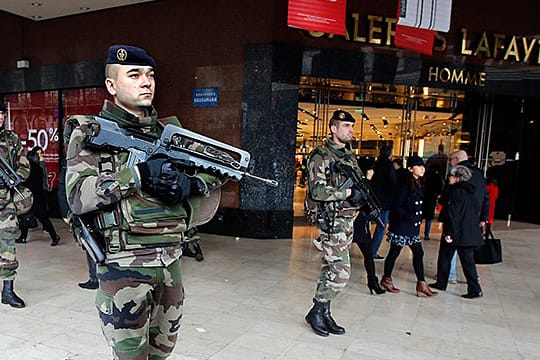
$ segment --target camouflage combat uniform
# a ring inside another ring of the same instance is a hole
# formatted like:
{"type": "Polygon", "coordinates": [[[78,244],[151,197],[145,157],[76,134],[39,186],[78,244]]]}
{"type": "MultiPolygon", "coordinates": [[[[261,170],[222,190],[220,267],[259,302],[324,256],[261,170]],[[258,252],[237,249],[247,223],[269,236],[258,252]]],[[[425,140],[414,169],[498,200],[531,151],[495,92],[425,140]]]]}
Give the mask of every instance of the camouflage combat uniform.
{"type": "Polygon", "coordinates": [[[345,288],[351,273],[349,251],[352,241],[354,218],[357,214],[359,207],[346,200],[346,190],[343,186],[347,179],[343,174],[333,172],[331,163],[336,161],[352,167],[362,176],[362,172],[358,166],[356,158],[349,145],[342,147],[337,146],[331,139],[327,139],[325,146],[314,149],[308,158],[308,186],[312,199],[318,202],[319,211],[317,217],[317,224],[322,244],[324,254],[314,299],[320,302],[327,302],[332,300],[345,288]]]}
{"type": "MultiPolygon", "coordinates": [[[[168,206],[151,194],[141,191],[137,176],[133,174],[134,169],[126,166],[128,152],[94,152],[83,147],[83,139],[92,126],[92,117],[77,116],[67,120],[68,124],[74,121],[81,124],[72,131],[67,152],[67,167],[66,184],[68,203],[75,214],[94,214],[99,231],[105,238],[107,258],[104,265],[98,266],[97,275],[100,284],[96,296],[96,305],[101,321],[102,330],[117,359],[166,359],[174,349],[182,315],[184,295],[180,260],[182,252],[181,244],[184,232],[197,214],[197,205],[203,196],[192,197],[185,203],[168,206]]],[[[122,127],[130,126],[159,136],[161,127],[157,120],[157,115],[154,109],[144,117],[138,118],[106,100],[100,116],[116,122],[122,127]]],[[[220,180],[207,176],[205,180],[215,182],[220,180]]],[[[175,117],[168,122],[179,124],[175,117]]]]}
{"type": "MultiPolygon", "coordinates": [[[[18,228],[16,210],[12,200],[11,191],[2,183],[0,186],[0,280],[12,280],[15,276],[18,265],[15,249],[14,242],[18,228]]],[[[30,169],[30,165],[27,159],[23,154],[24,150],[17,134],[0,126],[0,155],[10,164],[22,181],[29,176],[30,169]]]]}

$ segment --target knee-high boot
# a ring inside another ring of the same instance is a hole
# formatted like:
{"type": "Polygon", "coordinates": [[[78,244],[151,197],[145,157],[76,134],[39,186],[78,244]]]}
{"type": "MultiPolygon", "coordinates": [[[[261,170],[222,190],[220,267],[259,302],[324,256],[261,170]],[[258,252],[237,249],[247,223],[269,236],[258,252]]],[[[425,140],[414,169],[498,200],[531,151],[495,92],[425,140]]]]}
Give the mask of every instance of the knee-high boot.
{"type": "Polygon", "coordinates": [[[325,304],[314,299],[314,304],[308,313],[305,318],[306,322],[310,325],[316,334],[325,337],[329,336],[329,330],[326,325],[324,320],[323,313],[325,304]]]}
{"type": "Polygon", "coordinates": [[[18,296],[15,293],[13,289],[13,285],[14,281],[12,280],[4,280],[3,283],[3,288],[1,298],[1,302],[15,308],[21,308],[25,307],[25,304],[23,300],[18,296]]]}

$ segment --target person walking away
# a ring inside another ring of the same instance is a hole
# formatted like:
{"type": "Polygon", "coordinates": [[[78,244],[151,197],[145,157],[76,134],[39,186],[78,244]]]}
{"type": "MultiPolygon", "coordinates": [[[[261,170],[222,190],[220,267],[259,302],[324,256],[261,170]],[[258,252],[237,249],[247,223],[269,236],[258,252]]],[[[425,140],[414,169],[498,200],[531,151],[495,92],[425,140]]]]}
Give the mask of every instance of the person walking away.
{"type": "MultiPolygon", "coordinates": [[[[105,149],[95,150],[87,146],[85,138],[99,125],[93,116],[76,115],[67,119],[66,131],[71,132],[66,158],[67,162],[66,186],[68,203],[73,214],[81,217],[105,243],[106,260],[98,265],[97,274],[99,285],[95,301],[103,332],[115,359],[165,359],[170,356],[176,343],[183,311],[184,295],[181,266],[183,232],[191,225],[196,226],[216,212],[217,206],[210,206],[206,201],[213,203],[222,183],[221,179],[203,172],[188,177],[179,166],[167,157],[153,157],[132,166],[128,161],[128,152],[105,149]]],[[[156,63],[144,49],[127,45],[114,45],[109,48],[105,69],[105,86],[115,102],[105,101],[99,116],[115,123],[121,128],[144,133],[149,136],[159,137],[165,124],[158,119],[156,110],[152,105],[156,87],[155,76],[156,63]]],[[[179,120],[170,116],[165,122],[179,126],[179,120]]]]}
{"type": "Polygon", "coordinates": [[[442,174],[441,173],[441,169],[439,165],[435,163],[428,168],[424,177],[423,178],[423,190],[424,196],[422,213],[425,220],[424,227],[424,240],[430,240],[430,233],[432,222],[435,217],[435,210],[438,198],[442,192],[444,183],[442,174]]]}
{"type": "MultiPolygon", "coordinates": [[[[31,168],[29,176],[24,183],[31,191],[33,196],[33,202],[31,212],[41,223],[43,225],[43,229],[48,233],[51,238],[51,246],[57,246],[59,242],[60,238],[55,229],[49,217],[48,198],[49,187],[48,186],[48,176],[43,155],[43,148],[36,146],[28,152],[27,157],[30,163],[31,168]]],[[[21,232],[20,237],[15,241],[18,243],[26,243],[29,229],[25,227],[21,227],[21,232]]]]}
{"type": "Polygon", "coordinates": [[[380,153],[375,163],[374,170],[374,175],[372,181],[372,186],[375,194],[381,203],[382,209],[380,217],[381,222],[378,221],[373,235],[373,244],[372,251],[375,259],[381,259],[385,258],[378,254],[379,249],[386,231],[390,209],[393,200],[395,188],[397,183],[396,171],[391,160],[392,158],[392,147],[384,146],[380,149],[380,153]]]}
{"type": "Polygon", "coordinates": [[[310,153],[307,164],[308,170],[307,194],[317,205],[317,227],[320,235],[323,252],[321,267],[313,300],[314,305],[305,317],[306,321],[317,335],[326,337],[330,334],[345,334],[345,328],[337,324],[331,315],[330,307],[331,303],[345,287],[350,277],[351,268],[349,252],[353,235],[353,220],[358,211],[363,194],[358,190],[350,187],[346,187],[347,177],[335,170],[337,164],[351,167],[359,177],[363,175],[358,165],[355,155],[352,151],[349,142],[352,138],[355,119],[349,112],[338,110],[333,113],[329,123],[331,138],[326,139],[325,145],[316,148],[310,153]]]}
{"type": "Polygon", "coordinates": [[[475,186],[469,181],[473,175],[470,169],[462,165],[457,165],[451,169],[450,176],[455,177],[455,182],[449,186],[446,203],[443,208],[443,237],[440,244],[437,266],[437,281],[429,286],[442,291],[446,290],[451,257],[457,251],[467,282],[467,293],[461,296],[467,299],[482,297],[483,293],[478,280],[478,276],[474,259],[474,249],[483,243],[481,228],[478,219],[480,215],[481,206],[475,194],[475,186]]]}
{"type": "MultiPolygon", "coordinates": [[[[14,281],[19,264],[16,255],[16,251],[14,242],[18,228],[16,209],[13,200],[12,190],[0,179],[0,279],[3,285],[1,297],[1,302],[15,308],[21,308],[25,307],[25,302],[14,292],[14,281]]],[[[27,159],[24,155],[23,146],[17,134],[11,130],[5,128],[5,121],[7,114],[7,109],[3,101],[0,101],[0,155],[5,161],[16,173],[19,178],[23,180],[29,176],[30,172],[30,165],[27,159]]]]}
{"type": "Polygon", "coordinates": [[[423,257],[424,253],[421,241],[419,237],[420,226],[422,222],[422,211],[423,193],[421,185],[421,179],[425,171],[423,159],[418,156],[411,156],[407,162],[407,167],[409,171],[408,177],[403,176],[403,182],[399,184],[390,212],[389,221],[389,230],[387,239],[391,245],[384,263],[384,275],[381,281],[381,286],[388,291],[392,293],[398,293],[401,291],[394,286],[391,275],[396,261],[400,254],[403,247],[408,245],[411,250],[413,266],[417,280],[416,291],[417,296],[425,295],[429,297],[439,294],[430,290],[426,283],[424,275],[423,257]]]}

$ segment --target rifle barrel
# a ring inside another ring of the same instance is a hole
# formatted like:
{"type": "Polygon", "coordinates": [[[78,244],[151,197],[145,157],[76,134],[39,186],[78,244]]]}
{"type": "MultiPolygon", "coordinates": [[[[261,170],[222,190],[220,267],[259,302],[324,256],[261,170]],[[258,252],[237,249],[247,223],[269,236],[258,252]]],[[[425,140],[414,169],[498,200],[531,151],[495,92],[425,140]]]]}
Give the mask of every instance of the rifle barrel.
{"type": "Polygon", "coordinates": [[[263,182],[269,185],[274,187],[278,187],[279,184],[278,181],[264,178],[251,174],[246,172],[244,175],[249,178],[263,182]]]}

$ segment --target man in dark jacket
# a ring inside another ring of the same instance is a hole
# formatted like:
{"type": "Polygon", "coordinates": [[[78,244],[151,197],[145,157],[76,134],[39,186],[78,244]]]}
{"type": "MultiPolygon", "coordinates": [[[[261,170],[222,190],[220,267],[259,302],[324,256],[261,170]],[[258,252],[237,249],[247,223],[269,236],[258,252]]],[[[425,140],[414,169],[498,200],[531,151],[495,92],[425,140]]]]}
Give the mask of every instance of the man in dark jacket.
{"type": "Polygon", "coordinates": [[[472,176],[468,181],[474,185],[475,189],[475,195],[481,207],[480,210],[480,223],[483,228],[487,222],[489,207],[489,199],[486,188],[486,180],[481,170],[468,160],[468,155],[463,149],[455,152],[450,155],[449,162],[451,167],[455,167],[457,165],[462,165],[468,168],[471,172],[472,176]]]}
{"type": "Polygon", "coordinates": [[[437,265],[437,282],[428,286],[445,291],[447,286],[451,260],[456,250],[460,259],[468,287],[468,292],[461,297],[471,299],[483,296],[482,290],[479,283],[474,258],[474,249],[483,243],[481,228],[477,220],[480,213],[480,203],[477,199],[475,187],[471,181],[472,173],[467,166],[457,165],[451,169],[449,179],[450,185],[443,202],[443,210],[440,217],[443,222],[443,234],[440,245],[437,265]]]}
{"type": "Polygon", "coordinates": [[[382,224],[378,221],[374,232],[372,245],[373,255],[375,259],[383,259],[383,257],[378,254],[378,251],[385,233],[391,205],[393,200],[395,188],[397,183],[396,176],[396,172],[391,161],[392,155],[392,148],[385,146],[380,149],[380,154],[374,166],[374,174],[372,180],[372,186],[376,196],[382,205],[382,210],[380,217],[382,224]]]}

